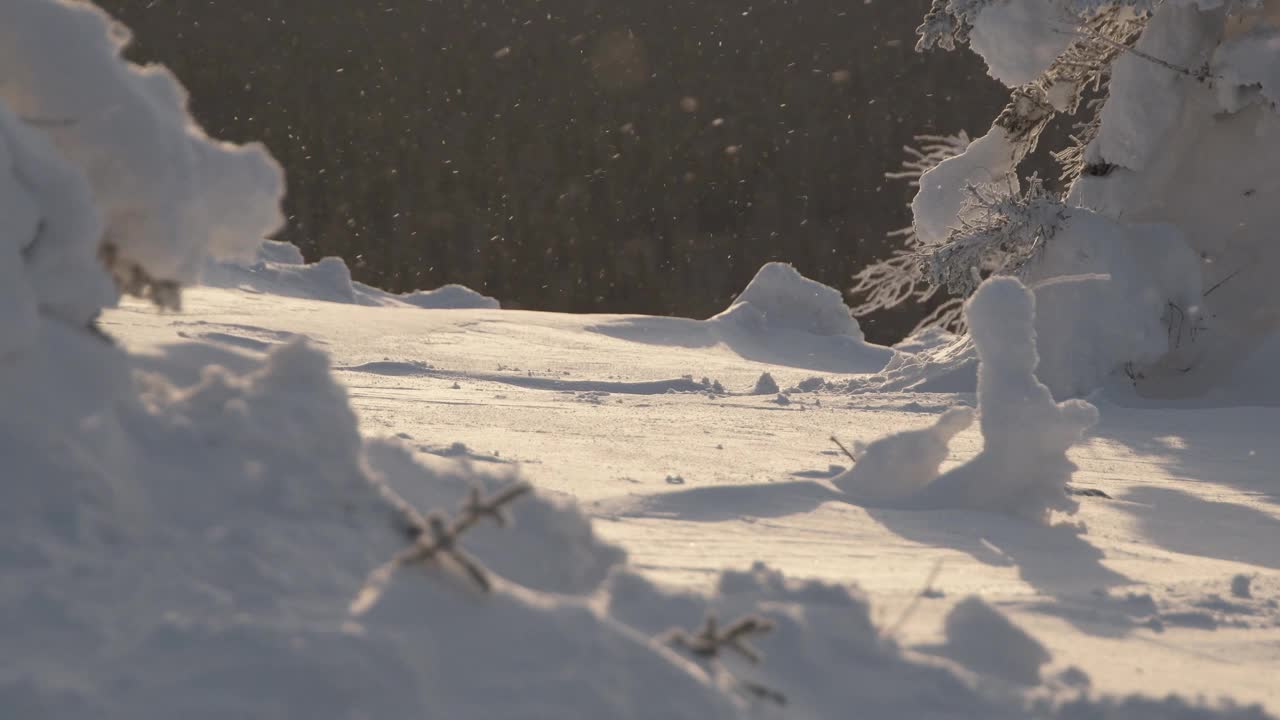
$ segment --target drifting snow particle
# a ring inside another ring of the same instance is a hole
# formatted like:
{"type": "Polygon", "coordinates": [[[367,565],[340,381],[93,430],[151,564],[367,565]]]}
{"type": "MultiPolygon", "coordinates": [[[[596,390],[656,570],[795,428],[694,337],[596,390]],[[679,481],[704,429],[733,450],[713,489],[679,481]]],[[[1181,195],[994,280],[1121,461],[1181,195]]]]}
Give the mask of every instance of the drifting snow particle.
{"type": "Polygon", "coordinates": [[[512,50],[509,46],[508,47],[504,47],[498,50],[493,54],[493,58],[498,60],[503,59],[511,55],[512,50]]]}
{"type": "Polygon", "coordinates": [[[679,104],[681,109],[685,112],[690,113],[696,112],[699,107],[699,102],[697,98],[690,96],[686,96],[681,99],[679,104]]]}

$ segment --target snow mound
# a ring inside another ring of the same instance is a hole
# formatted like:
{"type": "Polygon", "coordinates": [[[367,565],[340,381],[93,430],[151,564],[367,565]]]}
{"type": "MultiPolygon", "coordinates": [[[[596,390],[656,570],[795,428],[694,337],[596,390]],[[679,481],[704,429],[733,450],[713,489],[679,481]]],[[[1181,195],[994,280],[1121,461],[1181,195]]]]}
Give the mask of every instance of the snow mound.
{"type": "Polygon", "coordinates": [[[1078,399],[1056,404],[1048,388],[1036,379],[1035,296],[1014,278],[994,278],[983,283],[964,309],[979,360],[977,394],[984,448],[974,459],[937,477],[937,466],[945,457],[946,442],[966,426],[970,416],[964,408],[947,412],[933,428],[895,434],[869,444],[857,465],[834,482],[858,502],[920,508],[964,508],[1024,515],[1043,522],[1051,510],[1074,512],[1077,506],[1064,489],[1075,467],[1065,454],[1098,419],[1096,407],[1078,399]]]}
{"type": "MultiPolygon", "coordinates": [[[[757,616],[773,624],[773,631],[749,641],[762,657],[754,666],[727,652],[721,661],[701,661],[709,670],[727,672],[740,689],[749,683],[785,696],[784,717],[818,719],[844,716],[855,706],[860,717],[877,718],[1023,717],[1020,701],[987,696],[963,676],[946,667],[921,661],[904,653],[892,641],[882,636],[872,621],[868,601],[854,588],[790,578],[758,562],[748,571],[724,571],[712,596],[664,590],[629,570],[613,574],[607,585],[609,614],[653,636],[677,629],[696,629],[708,613],[725,625],[744,616],[757,616]]],[[[780,709],[758,700],[755,717],[775,717],[780,709]]]]}
{"type": "MultiPolygon", "coordinates": [[[[467,534],[468,549],[501,576],[535,590],[565,594],[590,593],[601,583],[611,568],[625,561],[626,552],[597,538],[590,522],[575,505],[565,499],[537,494],[521,500],[517,522],[509,530],[483,524],[467,534]]],[[[516,480],[511,472],[499,473],[490,478],[470,462],[455,463],[433,457],[415,458],[402,443],[391,440],[370,441],[366,449],[366,460],[371,470],[413,505],[420,508],[456,508],[473,487],[506,485],[516,480]],[[423,465],[435,471],[429,476],[423,476],[423,465]]]]}
{"type": "Polygon", "coordinates": [[[400,302],[427,309],[499,309],[500,305],[496,299],[485,296],[467,287],[456,284],[448,284],[434,290],[421,290],[394,296],[400,302]]]}
{"type": "Polygon", "coordinates": [[[250,254],[261,239],[284,222],[278,204],[284,189],[282,172],[260,144],[235,146],[210,140],[187,114],[187,94],[168,70],[155,66],[139,67],[119,57],[130,36],[92,4],[38,0],[16,0],[5,5],[6,22],[0,29],[0,64],[6,68],[6,80],[0,87],[0,99],[13,113],[35,125],[70,163],[79,169],[92,192],[101,222],[101,243],[115,249],[117,273],[136,266],[153,279],[186,283],[195,277],[206,254],[224,258],[250,254]]]}
{"type": "Polygon", "coordinates": [[[452,572],[434,564],[400,569],[380,603],[356,627],[345,612],[366,574],[408,543],[383,477],[439,510],[451,512],[467,487],[484,479],[469,464],[442,460],[423,466],[394,444],[363,442],[344,391],[329,374],[326,357],[301,341],[286,343],[239,369],[211,364],[192,386],[175,386],[160,373],[129,376],[127,355],[82,333],[50,325],[48,356],[3,373],[7,395],[50,410],[17,418],[6,412],[0,444],[15,475],[0,517],[1,567],[8,581],[0,591],[0,628],[11,651],[0,664],[0,705],[29,717],[62,716],[91,709],[96,717],[279,716],[527,717],[531,705],[560,717],[736,717],[736,704],[691,664],[589,607],[589,602],[529,590],[504,575],[563,591],[588,591],[623,554],[593,539],[588,521],[564,503],[535,495],[514,508],[518,528],[506,533],[479,527],[461,542],[488,566],[496,584],[493,594],[481,594],[452,572]],[[66,444],[57,428],[78,422],[74,445],[66,444]]]}
{"type": "Polygon", "coordinates": [[[450,284],[434,290],[420,290],[403,294],[390,293],[353,280],[345,262],[339,257],[327,257],[307,265],[295,245],[266,240],[258,249],[256,257],[250,262],[233,260],[206,263],[200,280],[206,286],[245,290],[254,292],[325,301],[369,306],[414,307],[429,309],[500,309],[499,301],[460,285],[450,284]]]}
{"type": "Polygon", "coordinates": [[[853,451],[858,460],[853,468],[832,479],[833,484],[855,502],[866,503],[881,502],[919,491],[938,477],[941,464],[946,459],[951,439],[971,425],[974,413],[970,407],[955,407],[943,413],[931,428],[900,432],[867,445],[857,443],[853,451]]]}
{"type": "Polygon", "coordinates": [[[792,330],[820,336],[846,336],[862,340],[863,334],[838,290],[804,277],[792,265],[774,262],[766,264],[761,268],[729,309],[712,319],[726,322],[759,324],[774,329],[792,330]]]}

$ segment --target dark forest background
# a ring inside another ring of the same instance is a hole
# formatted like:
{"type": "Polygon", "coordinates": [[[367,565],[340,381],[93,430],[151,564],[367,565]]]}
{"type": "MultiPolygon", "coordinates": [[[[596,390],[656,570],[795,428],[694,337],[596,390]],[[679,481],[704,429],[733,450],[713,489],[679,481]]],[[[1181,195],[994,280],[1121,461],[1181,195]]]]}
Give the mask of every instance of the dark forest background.
{"type": "MultiPolygon", "coordinates": [[[[356,279],[397,292],[460,282],[500,299],[505,307],[580,312],[631,312],[705,317],[724,308],[764,262],[784,259],[821,282],[847,289],[856,270],[891,249],[885,233],[908,224],[909,187],[886,179],[915,133],[983,132],[1007,97],[970,53],[914,53],[914,32],[930,0],[97,0],[137,33],[131,57],[168,63],[191,91],[193,112],[213,136],[238,141],[263,140],[288,171],[287,227],[278,237],[296,243],[310,260],[330,254],[345,257],[356,279]]],[[[894,341],[913,325],[921,310],[909,308],[862,319],[869,338],[894,341]]]]}

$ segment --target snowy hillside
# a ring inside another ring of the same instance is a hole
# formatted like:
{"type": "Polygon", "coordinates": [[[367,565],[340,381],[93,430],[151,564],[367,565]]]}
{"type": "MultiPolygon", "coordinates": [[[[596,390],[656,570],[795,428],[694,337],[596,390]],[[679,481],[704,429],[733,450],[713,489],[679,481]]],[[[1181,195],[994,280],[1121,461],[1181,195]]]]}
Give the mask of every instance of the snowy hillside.
{"type": "Polygon", "coordinates": [[[124,34],[89,4],[59,0],[8,0],[0,44],[0,239],[6,308],[0,315],[0,446],[7,473],[0,519],[0,716],[27,718],[845,718],[1266,718],[1280,714],[1280,483],[1273,440],[1280,413],[1266,354],[1239,361],[1247,372],[1176,399],[1155,399],[1113,375],[1086,399],[1054,399],[1055,347],[1036,335],[1064,307],[1012,277],[979,282],[965,308],[968,338],[928,332],[894,349],[869,345],[838,293],[781,264],[766,265],[726,311],[706,319],[512,312],[463,287],[395,296],[354,282],[338,259],[307,266],[293,247],[259,241],[279,223],[280,173],[262,148],[214,142],[187,116],[185,95],[172,75],[119,59],[124,34]]]}

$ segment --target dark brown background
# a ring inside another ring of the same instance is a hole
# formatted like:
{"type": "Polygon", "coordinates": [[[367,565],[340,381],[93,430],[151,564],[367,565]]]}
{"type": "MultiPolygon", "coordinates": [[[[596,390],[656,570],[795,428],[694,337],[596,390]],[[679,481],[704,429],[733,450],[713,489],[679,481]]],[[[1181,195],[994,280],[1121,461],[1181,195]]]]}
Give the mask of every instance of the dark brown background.
{"type": "MultiPolygon", "coordinates": [[[[190,88],[195,115],[217,138],[264,141],[289,172],[288,227],[279,237],[297,243],[309,258],[340,254],[360,280],[399,292],[457,281],[499,298],[505,306],[579,312],[635,312],[703,317],[721,310],[766,260],[789,260],[808,276],[845,289],[857,268],[887,252],[886,232],[908,223],[906,185],[882,178],[900,162],[902,145],[919,132],[983,131],[1006,97],[970,53],[914,53],[914,30],[929,0],[608,0],[96,0],[135,30],[134,59],[164,61],[190,88]]],[[[914,324],[918,308],[863,319],[864,330],[876,341],[894,340],[914,324]]]]}

